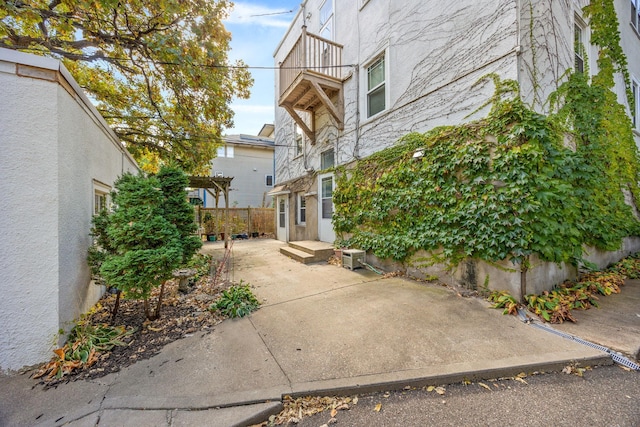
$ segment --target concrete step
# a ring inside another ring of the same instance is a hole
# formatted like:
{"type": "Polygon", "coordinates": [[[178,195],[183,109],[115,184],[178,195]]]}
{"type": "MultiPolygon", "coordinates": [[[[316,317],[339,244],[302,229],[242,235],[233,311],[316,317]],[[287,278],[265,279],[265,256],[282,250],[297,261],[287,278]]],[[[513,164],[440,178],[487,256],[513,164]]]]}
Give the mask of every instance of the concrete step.
{"type": "Polygon", "coordinates": [[[296,241],[294,242],[289,242],[289,246],[297,250],[305,252],[312,255],[320,260],[327,260],[334,254],[334,250],[333,245],[325,242],[315,241],[296,241]]]}
{"type": "Polygon", "coordinates": [[[287,247],[280,247],[280,253],[293,259],[304,264],[308,264],[314,262],[314,255],[301,250],[296,249],[292,247],[287,246],[287,247]]]}

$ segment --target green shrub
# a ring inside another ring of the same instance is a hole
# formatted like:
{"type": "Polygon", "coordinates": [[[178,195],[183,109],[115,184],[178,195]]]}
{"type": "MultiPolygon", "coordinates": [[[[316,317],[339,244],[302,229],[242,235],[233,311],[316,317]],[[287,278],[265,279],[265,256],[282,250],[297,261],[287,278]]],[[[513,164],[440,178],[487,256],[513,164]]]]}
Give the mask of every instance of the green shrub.
{"type": "Polygon", "coordinates": [[[248,284],[245,284],[241,281],[239,285],[235,285],[224,291],[223,290],[222,296],[211,305],[210,310],[218,310],[225,316],[233,318],[246,316],[257,309],[260,304],[253,294],[248,284]]]}

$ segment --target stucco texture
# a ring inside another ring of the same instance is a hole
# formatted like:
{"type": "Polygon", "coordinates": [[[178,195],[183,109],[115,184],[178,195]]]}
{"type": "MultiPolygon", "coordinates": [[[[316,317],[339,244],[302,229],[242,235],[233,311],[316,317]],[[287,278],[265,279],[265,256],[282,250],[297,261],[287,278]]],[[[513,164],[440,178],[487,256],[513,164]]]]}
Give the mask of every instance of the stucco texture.
{"type": "Polygon", "coordinates": [[[3,202],[0,206],[0,252],[4,255],[0,261],[0,322],[2,329],[0,336],[0,370],[15,370],[47,360],[65,337],[59,335],[60,328],[68,331],[74,319],[89,308],[101,295],[102,289],[90,284],[90,276],[86,261],[87,250],[91,242],[89,234],[94,200],[94,186],[96,182],[109,186],[125,171],[137,172],[136,165],[75,83],[57,61],[0,49],[0,85],[3,89],[0,110],[0,191],[3,202]]]}

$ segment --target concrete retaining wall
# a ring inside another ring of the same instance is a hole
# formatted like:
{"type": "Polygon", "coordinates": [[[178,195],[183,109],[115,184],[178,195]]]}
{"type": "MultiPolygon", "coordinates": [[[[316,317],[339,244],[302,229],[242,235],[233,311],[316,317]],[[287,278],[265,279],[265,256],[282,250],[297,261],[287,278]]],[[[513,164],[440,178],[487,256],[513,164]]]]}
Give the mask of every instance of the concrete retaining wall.
{"type": "MultiPolygon", "coordinates": [[[[468,259],[452,269],[444,263],[433,263],[433,258],[439,254],[425,251],[419,251],[408,262],[402,263],[391,260],[381,260],[368,252],[366,262],[384,271],[401,271],[408,276],[422,280],[436,278],[441,282],[449,285],[462,286],[469,289],[478,290],[500,291],[505,290],[517,298],[521,298],[521,279],[520,266],[507,261],[489,263],[475,259],[468,259]]],[[[526,275],[526,289],[525,294],[540,294],[567,280],[575,280],[579,274],[576,267],[566,263],[558,264],[542,261],[534,255],[531,259],[531,268],[526,275]]],[[[604,251],[593,248],[585,248],[585,259],[595,264],[602,269],[633,253],[640,251],[640,237],[629,237],[624,239],[621,249],[616,251],[604,251]]]]}

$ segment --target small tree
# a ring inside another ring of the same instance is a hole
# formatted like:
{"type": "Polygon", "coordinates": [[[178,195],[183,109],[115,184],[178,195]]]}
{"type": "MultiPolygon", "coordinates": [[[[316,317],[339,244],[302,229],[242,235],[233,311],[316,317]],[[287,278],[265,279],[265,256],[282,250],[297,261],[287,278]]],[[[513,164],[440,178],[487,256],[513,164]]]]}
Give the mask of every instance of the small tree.
{"type": "MultiPolygon", "coordinates": [[[[115,211],[108,217],[106,229],[109,250],[104,252],[104,258],[99,270],[106,283],[122,292],[124,297],[130,299],[142,299],[146,317],[151,320],[159,317],[165,280],[171,279],[172,271],[181,265],[183,258],[183,248],[177,227],[166,218],[163,206],[165,200],[157,178],[140,175],[125,174],[116,181],[113,196],[115,211]],[[153,313],[148,302],[153,289],[162,285],[156,309],[153,313]]],[[[94,220],[94,230],[99,223],[94,220]]]]}
{"type": "Polygon", "coordinates": [[[187,263],[201,247],[202,243],[200,239],[193,234],[197,231],[197,226],[194,219],[194,210],[187,200],[186,188],[189,183],[188,179],[184,172],[180,169],[175,167],[163,166],[157,175],[164,198],[163,206],[164,216],[167,220],[175,226],[180,236],[180,240],[183,248],[182,263],[187,263]]]}

